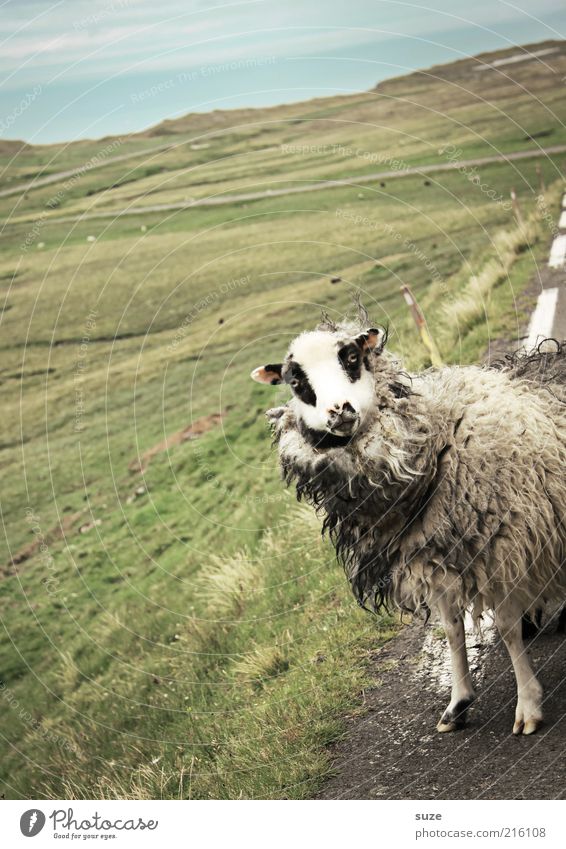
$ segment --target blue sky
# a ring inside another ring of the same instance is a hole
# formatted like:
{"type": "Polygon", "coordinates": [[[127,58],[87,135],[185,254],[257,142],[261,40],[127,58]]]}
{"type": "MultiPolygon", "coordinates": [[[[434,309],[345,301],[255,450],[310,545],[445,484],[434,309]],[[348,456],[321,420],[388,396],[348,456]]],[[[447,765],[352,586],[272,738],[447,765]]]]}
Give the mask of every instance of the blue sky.
{"type": "Polygon", "coordinates": [[[40,143],[131,132],[191,111],[264,105],[300,100],[315,96],[368,89],[387,77],[487,50],[566,36],[566,5],[563,0],[423,0],[302,0],[245,0],[238,2],[187,0],[0,0],[0,138],[19,138],[40,143]]]}

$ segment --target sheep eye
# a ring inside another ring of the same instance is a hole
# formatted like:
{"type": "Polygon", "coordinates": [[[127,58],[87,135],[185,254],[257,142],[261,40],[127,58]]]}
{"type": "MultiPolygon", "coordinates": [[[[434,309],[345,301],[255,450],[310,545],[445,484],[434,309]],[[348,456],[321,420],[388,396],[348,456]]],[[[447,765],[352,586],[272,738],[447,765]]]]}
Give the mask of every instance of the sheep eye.
{"type": "Polygon", "coordinates": [[[289,381],[289,386],[290,384],[291,388],[296,389],[299,387],[299,380],[296,378],[294,378],[289,381]]]}
{"type": "Polygon", "coordinates": [[[354,365],[358,363],[359,359],[359,355],[355,352],[351,352],[348,356],[347,360],[348,364],[354,365]]]}

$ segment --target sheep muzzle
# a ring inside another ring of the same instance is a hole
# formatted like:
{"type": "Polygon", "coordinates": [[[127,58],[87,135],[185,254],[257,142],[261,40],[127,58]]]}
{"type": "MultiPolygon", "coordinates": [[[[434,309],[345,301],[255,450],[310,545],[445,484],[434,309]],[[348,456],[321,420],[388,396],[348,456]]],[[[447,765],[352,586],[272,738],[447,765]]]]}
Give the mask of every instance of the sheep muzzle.
{"type": "Polygon", "coordinates": [[[330,432],[339,435],[351,435],[358,429],[360,421],[359,415],[348,401],[344,403],[336,405],[328,411],[328,416],[327,427],[330,432]]]}

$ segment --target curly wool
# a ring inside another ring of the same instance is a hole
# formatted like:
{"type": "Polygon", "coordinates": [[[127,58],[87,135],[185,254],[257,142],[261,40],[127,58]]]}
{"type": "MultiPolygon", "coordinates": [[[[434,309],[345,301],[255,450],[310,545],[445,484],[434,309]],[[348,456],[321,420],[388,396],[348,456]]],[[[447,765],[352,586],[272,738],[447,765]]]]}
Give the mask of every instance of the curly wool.
{"type": "Polygon", "coordinates": [[[372,357],[376,404],[362,431],[345,447],[321,449],[312,447],[291,404],[269,413],[285,481],[296,485],[297,497],[312,503],[323,518],[323,530],[329,533],[359,604],[372,609],[394,606],[414,613],[427,612],[434,594],[456,589],[462,606],[471,609],[475,617],[512,591],[526,612],[566,596],[566,532],[564,514],[566,499],[566,345],[556,343],[555,351],[510,357],[489,367],[449,367],[408,376],[394,356],[383,350],[372,357]]]}

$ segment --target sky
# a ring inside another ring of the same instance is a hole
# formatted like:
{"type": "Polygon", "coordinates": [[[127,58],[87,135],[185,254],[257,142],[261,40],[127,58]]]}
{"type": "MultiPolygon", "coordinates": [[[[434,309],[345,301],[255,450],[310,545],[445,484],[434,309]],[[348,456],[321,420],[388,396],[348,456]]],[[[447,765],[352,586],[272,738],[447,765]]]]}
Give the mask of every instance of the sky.
{"type": "Polygon", "coordinates": [[[231,0],[0,0],[0,139],[20,138],[32,143],[49,143],[133,132],[192,111],[270,105],[369,89],[385,78],[494,49],[566,36],[566,3],[562,0],[412,0],[231,0]]]}

